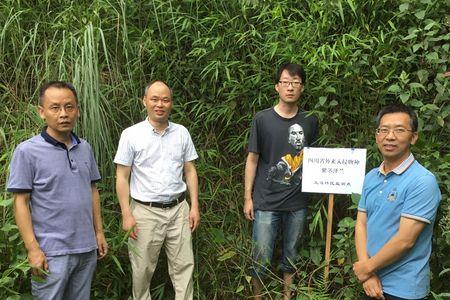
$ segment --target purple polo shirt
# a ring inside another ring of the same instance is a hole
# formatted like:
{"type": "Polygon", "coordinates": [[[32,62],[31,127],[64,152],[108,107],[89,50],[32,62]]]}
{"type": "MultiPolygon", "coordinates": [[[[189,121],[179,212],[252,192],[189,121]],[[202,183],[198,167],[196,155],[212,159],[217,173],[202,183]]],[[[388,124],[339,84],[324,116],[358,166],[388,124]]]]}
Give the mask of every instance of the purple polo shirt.
{"type": "Polygon", "coordinates": [[[88,252],[97,248],[93,222],[91,184],[101,179],[91,147],[85,140],[79,138],[72,132],[72,145],[68,150],[64,144],[57,141],[48,135],[44,128],[41,133],[23,142],[16,147],[10,165],[10,173],[7,190],[13,193],[30,193],[30,205],[33,228],[37,241],[46,256],[55,256],[88,252]]]}

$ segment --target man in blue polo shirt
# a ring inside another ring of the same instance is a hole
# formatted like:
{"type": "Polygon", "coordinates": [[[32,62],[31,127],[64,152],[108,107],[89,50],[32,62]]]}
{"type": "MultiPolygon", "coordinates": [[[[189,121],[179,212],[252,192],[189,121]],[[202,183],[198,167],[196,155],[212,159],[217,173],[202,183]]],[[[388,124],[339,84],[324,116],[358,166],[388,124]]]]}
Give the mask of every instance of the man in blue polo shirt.
{"type": "Polygon", "coordinates": [[[358,260],[353,266],[355,274],[363,285],[367,299],[423,299],[429,293],[429,261],[431,250],[433,225],[441,196],[437,182],[433,174],[416,161],[410,150],[410,146],[418,140],[418,121],[416,113],[408,106],[401,104],[391,104],[380,111],[377,118],[376,142],[384,160],[380,166],[370,171],[366,176],[359,205],[355,230],[355,241],[358,260]]]}
{"type": "Polygon", "coordinates": [[[14,210],[16,222],[28,253],[28,259],[34,276],[43,277],[39,280],[32,279],[32,293],[35,299],[89,299],[91,282],[96,265],[97,249],[99,259],[107,254],[107,243],[103,232],[99,194],[95,184],[100,178],[91,147],[86,141],[78,138],[72,131],[79,116],[79,110],[76,90],[70,83],[55,81],[41,86],[39,97],[39,114],[46,124],[41,133],[18,145],[14,152],[11,163],[8,191],[14,193],[14,210]]]}

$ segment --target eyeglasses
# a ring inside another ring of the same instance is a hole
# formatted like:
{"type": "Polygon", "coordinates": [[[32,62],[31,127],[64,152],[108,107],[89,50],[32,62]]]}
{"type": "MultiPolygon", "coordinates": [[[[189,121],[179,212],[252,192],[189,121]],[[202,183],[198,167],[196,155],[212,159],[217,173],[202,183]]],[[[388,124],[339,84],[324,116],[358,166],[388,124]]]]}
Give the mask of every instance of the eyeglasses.
{"type": "Polygon", "coordinates": [[[297,88],[301,86],[302,84],[302,82],[298,81],[279,81],[280,85],[283,87],[289,87],[287,86],[292,85],[292,87],[297,88]]]}
{"type": "Polygon", "coordinates": [[[400,136],[405,134],[408,132],[413,132],[413,130],[407,129],[402,127],[398,127],[396,128],[391,129],[389,128],[378,128],[375,130],[376,134],[380,136],[384,136],[388,135],[391,131],[393,132],[395,136],[400,136]]]}
{"type": "Polygon", "coordinates": [[[48,109],[53,113],[58,113],[62,111],[62,109],[69,113],[74,112],[77,108],[77,106],[76,105],[68,104],[67,105],[61,106],[55,105],[51,105],[48,109]]]}

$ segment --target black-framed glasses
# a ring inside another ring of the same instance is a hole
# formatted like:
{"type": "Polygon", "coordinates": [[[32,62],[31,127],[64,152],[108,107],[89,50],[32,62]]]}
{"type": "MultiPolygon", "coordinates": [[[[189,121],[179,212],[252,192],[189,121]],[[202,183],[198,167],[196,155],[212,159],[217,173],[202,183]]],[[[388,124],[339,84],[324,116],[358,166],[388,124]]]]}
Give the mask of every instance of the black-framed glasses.
{"type": "Polygon", "coordinates": [[[378,128],[375,130],[376,134],[380,136],[384,136],[388,135],[391,131],[395,134],[393,135],[400,136],[405,134],[408,132],[413,132],[413,130],[404,128],[402,127],[393,128],[393,129],[382,127],[383,128],[378,128]]]}
{"type": "Polygon", "coordinates": [[[292,85],[292,87],[297,88],[301,86],[302,84],[302,82],[298,81],[279,81],[280,85],[284,87],[289,87],[287,86],[292,85]]]}

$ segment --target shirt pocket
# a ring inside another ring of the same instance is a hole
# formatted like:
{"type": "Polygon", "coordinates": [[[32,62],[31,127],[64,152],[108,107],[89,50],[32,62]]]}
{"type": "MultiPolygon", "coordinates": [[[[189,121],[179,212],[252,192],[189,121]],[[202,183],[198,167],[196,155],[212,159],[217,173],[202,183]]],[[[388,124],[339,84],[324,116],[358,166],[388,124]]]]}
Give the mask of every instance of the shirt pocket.
{"type": "Polygon", "coordinates": [[[181,144],[177,144],[175,145],[169,149],[169,157],[171,160],[173,162],[181,164],[183,163],[183,155],[182,146],[181,144]]]}

